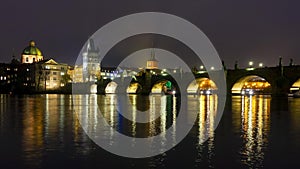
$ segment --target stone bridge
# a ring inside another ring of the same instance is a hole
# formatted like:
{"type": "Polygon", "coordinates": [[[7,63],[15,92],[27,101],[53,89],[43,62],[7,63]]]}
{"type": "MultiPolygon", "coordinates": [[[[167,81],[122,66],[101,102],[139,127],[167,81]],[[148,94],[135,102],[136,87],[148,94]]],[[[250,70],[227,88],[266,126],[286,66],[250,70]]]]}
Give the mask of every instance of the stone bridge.
{"type": "MultiPolygon", "coordinates": [[[[223,72],[213,71],[209,74],[217,74],[216,78],[217,77],[225,73],[226,81],[226,89],[228,94],[232,94],[232,90],[240,90],[243,83],[251,78],[256,77],[260,77],[266,80],[271,86],[271,90],[273,95],[281,95],[289,93],[290,89],[296,81],[300,80],[300,66],[283,66],[281,67],[250,68],[245,69],[227,70],[223,72]]],[[[107,93],[106,90],[107,86],[114,84],[117,92],[125,93],[128,87],[133,84],[137,85],[135,93],[144,94],[149,94],[155,85],[159,83],[163,83],[169,81],[173,84],[177,91],[182,93],[187,91],[190,86],[198,80],[205,79],[209,79],[208,73],[204,71],[191,74],[183,73],[179,73],[168,75],[154,75],[149,72],[151,71],[145,71],[141,76],[121,78],[114,79],[113,81],[109,79],[103,80],[103,79],[98,82],[98,93],[103,94],[107,93]]],[[[217,88],[220,88],[220,85],[215,81],[217,88]]]]}

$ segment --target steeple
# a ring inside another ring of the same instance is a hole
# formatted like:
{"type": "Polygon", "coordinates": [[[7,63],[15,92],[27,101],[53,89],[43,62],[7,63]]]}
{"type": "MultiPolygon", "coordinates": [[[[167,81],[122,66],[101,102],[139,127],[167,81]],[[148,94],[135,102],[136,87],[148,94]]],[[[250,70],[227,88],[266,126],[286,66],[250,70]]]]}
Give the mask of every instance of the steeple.
{"type": "Polygon", "coordinates": [[[158,69],[158,62],[155,58],[155,55],[154,48],[152,48],[151,53],[150,59],[147,61],[146,69],[158,69]]]}
{"type": "Polygon", "coordinates": [[[87,47],[87,51],[90,52],[99,52],[99,49],[95,47],[95,44],[93,39],[91,38],[89,38],[87,47]]]}
{"type": "Polygon", "coordinates": [[[155,58],[155,52],[154,48],[152,48],[151,53],[150,60],[148,61],[157,61],[155,58]]]}

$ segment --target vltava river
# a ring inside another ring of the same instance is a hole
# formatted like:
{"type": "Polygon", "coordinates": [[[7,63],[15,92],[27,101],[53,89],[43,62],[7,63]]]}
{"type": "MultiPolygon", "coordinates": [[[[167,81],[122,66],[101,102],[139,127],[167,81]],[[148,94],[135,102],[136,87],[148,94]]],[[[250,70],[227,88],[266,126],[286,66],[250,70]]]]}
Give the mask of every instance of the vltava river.
{"type": "MultiPolygon", "coordinates": [[[[226,168],[269,168],[298,167],[300,152],[300,98],[272,98],[266,95],[252,96],[232,96],[226,106],[220,123],[214,132],[217,106],[217,95],[188,96],[187,100],[189,112],[197,112],[197,118],[192,129],[184,140],[167,152],[151,158],[136,159],[126,158],[114,155],[101,148],[91,140],[82,128],[80,121],[86,121],[95,132],[100,122],[97,115],[97,108],[90,106],[82,106],[78,109],[74,109],[73,105],[90,105],[96,102],[100,111],[107,122],[112,128],[101,135],[114,144],[112,129],[130,137],[145,138],[155,136],[165,131],[173,124],[180,128],[180,124],[176,124],[176,119],[180,105],[180,99],[174,96],[153,95],[149,97],[136,95],[129,95],[129,102],[125,108],[131,113],[130,118],[135,119],[139,113],[146,113],[146,117],[152,120],[148,123],[139,123],[128,120],[120,115],[117,95],[61,95],[26,95],[22,96],[0,95],[0,168],[118,168],[226,168]],[[79,113],[85,109],[88,114],[79,113]]],[[[191,114],[186,113],[186,120],[192,123],[191,114]]],[[[167,140],[170,144],[175,143],[176,135],[173,139],[167,140]]]]}

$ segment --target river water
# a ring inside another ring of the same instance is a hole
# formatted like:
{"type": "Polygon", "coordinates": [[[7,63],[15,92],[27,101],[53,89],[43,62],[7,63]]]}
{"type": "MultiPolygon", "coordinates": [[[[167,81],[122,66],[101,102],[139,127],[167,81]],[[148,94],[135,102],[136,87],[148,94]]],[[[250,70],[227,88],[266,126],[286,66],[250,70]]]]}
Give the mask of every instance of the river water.
{"type": "MultiPolygon", "coordinates": [[[[147,158],[127,158],[115,155],[103,149],[93,142],[84,131],[78,118],[88,120],[93,126],[97,126],[98,121],[95,115],[96,110],[88,109],[89,114],[80,114],[80,110],[74,109],[73,105],[84,103],[90,104],[89,101],[94,100],[106,121],[113,129],[130,137],[146,138],[157,135],[176,123],[176,117],[178,113],[180,99],[174,96],[153,95],[149,97],[134,95],[129,95],[130,104],[127,108],[131,113],[132,118],[142,111],[149,110],[148,116],[151,120],[152,114],[159,114],[159,118],[149,123],[143,124],[133,122],[119,117],[117,95],[64,95],[49,94],[45,95],[24,95],[20,96],[0,95],[0,168],[124,168],[230,168],[277,168],[290,167],[299,168],[300,146],[300,98],[273,98],[267,95],[249,96],[234,96],[230,97],[225,109],[221,121],[214,132],[217,103],[217,95],[188,96],[187,101],[189,109],[196,111],[198,115],[193,127],[186,137],[176,146],[163,154],[147,158]],[[206,142],[204,136],[208,136],[206,142]]],[[[103,136],[110,138],[113,132],[106,132],[103,136]]],[[[187,120],[189,120],[189,114],[187,114],[187,120]]],[[[175,141],[171,139],[169,142],[175,141]]],[[[112,142],[115,140],[107,140],[112,142]]]]}

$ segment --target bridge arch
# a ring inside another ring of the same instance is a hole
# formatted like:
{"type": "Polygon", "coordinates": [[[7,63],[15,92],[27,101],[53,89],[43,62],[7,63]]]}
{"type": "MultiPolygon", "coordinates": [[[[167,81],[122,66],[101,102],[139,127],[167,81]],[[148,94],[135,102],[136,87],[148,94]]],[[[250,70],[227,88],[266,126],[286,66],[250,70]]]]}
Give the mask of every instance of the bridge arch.
{"type": "Polygon", "coordinates": [[[299,79],[293,82],[292,83],[291,87],[290,88],[290,92],[292,92],[292,93],[300,90],[300,77],[299,79]]]}
{"type": "Polygon", "coordinates": [[[211,94],[209,93],[204,93],[204,91],[209,92],[213,90],[217,90],[217,86],[216,85],[213,81],[206,77],[203,77],[195,79],[190,83],[188,84],[187,89],[187,93],[190,94],[211,94]]]}
{"type": "Polygon", "coordinates": [[[112,81],[108,83],[105,88],[105,94],[112,94],[116,93],[118,85],[116,82],[112,81]]]}
{"type": "Polygon", "coordinates": [[[90,93],[92,94],[96,94],[97,92],[97,84],[92,84],[90,87],[90,93]]]}
{"type": "Polygon", "coordinates": [[[256,75],[247,75],[237,80],[233,85],[231,89],[231,93],[234,94],[252,94],[259,93],[270,94],[272,91],[272,87],[270,82],[269,82],[264,78],[260,76],[256,75]]]}
{"type": "Polygon", "coordinates": [[[173,84],[175,83],[171,81],[166,79],[161,80],[157,81],[156,82],[152,84],[151,91],[151,93],[156,94],[166,93],[171,94],[175,94],[176,92],[176,84],[173,84]]]}
{"type": "Polygon", "coordinates": [[[134,83],[130,83],[126,90],[127,93],[130,94],[135,94],[140,92],[142,88],[142,87],[139,83],[135,82],[134,83]]]}

